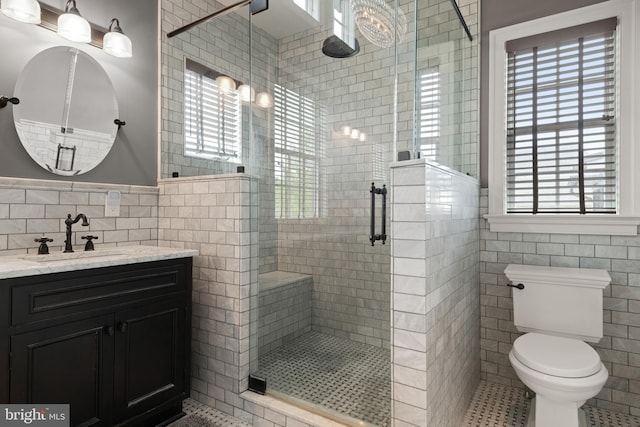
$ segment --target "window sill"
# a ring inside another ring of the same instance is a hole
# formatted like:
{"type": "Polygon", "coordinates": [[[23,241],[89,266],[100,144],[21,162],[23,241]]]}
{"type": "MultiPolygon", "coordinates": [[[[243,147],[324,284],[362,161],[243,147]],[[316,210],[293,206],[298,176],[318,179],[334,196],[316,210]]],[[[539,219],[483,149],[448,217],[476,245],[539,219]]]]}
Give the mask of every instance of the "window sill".
{"type": "Polygon", "coordinates": [[[494,232],[548,233],[553,234],[580,234],[603,235],[637,236],[640,223],[640,217],[600,216],[564,215],[483,215],[489,224],[489,231],[494,232]]]}

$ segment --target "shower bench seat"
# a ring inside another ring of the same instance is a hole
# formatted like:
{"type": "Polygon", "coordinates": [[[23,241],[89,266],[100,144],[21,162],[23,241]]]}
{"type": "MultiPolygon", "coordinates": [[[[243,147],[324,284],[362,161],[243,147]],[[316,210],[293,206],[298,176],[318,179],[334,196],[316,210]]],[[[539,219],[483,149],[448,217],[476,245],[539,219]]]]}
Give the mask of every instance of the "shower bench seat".
{"type": "Polygon", "coordinates": [[[259,354],[263,355],[311,330],[313,277],[310,275],[281,271],[268,272],[258,275],[259,295],[258,340],[259,354]]]}

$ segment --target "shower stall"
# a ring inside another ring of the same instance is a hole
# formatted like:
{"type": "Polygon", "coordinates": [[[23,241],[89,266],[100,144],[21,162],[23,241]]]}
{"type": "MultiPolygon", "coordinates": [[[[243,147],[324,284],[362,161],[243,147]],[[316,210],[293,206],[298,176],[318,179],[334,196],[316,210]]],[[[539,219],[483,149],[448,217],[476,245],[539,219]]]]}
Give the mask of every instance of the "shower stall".
{"type": "MultiPolygon", "coordinates": [[[[162,40],[162,139],[160,160],[162,179],[213,176],[233,179],[239,173],[247,182],[246,191],[228,195],[246,213],[234,223],[216,222],[216,230],[237,227],[247,230],[237,242],[223,242],[225,234],[210,230],[208,238],[239,254],[239,280],[248,286],[240,287],[238,320],[211,309],[201,315],[216,322],[211,328],[218,332],[225,324],[248,325],[237,329],[240,341],[215,350],[221,366],[207,369],[228,374],[227,362],[243,368],[228,375],[244,377],[238,385],[214,386],[202,392],[224,397],[223,388],[239,393],[249,387],[349,425],[391,426],[392,393],[391,380],[393,303],[391,277],[390,221],[391,208],[382,204],[382,194],[390,190],[390,164],[402,159],[423,159],[472,176],[478,175],[478,44],[471,34],[477,34],[478,0],[461,4],[448,0],[274,0],[267,9],[245,7],[235,0],[212,2],[167,2],[163,8],[162,24],[178,28],[190,14],[204,16],[227,8],[230,13],[221,13],[162,40]]],[[[226,293],[221,277],[228,265],[216,265],[207,270],[216,275],[208,289],[219,285],[219,296],[226,293]]],[[[196,358],[194,365],[212,364],[196,358]]],[[[206,333],[195,331],[207,342],[206,333]]],[[[211,381],[223,381],[221,374],[211,381]]]]}

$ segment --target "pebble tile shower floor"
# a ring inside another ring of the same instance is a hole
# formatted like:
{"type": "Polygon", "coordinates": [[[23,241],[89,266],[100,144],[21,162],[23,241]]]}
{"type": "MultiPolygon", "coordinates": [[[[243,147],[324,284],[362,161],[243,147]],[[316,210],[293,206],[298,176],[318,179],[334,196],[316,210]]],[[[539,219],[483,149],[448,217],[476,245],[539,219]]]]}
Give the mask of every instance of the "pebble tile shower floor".
{"type": "Polygon", "coordinates": [[[291,398],[310,403],[321,410],[327,409],[332,413],[363,421],[369,425],[385,427],[390,425],[391,400],[390,383],[390,350],[330,335],[311,331],[259,358],[259,371],[257,375],[267,379],[267,392],[274,391],[291,398]]]}

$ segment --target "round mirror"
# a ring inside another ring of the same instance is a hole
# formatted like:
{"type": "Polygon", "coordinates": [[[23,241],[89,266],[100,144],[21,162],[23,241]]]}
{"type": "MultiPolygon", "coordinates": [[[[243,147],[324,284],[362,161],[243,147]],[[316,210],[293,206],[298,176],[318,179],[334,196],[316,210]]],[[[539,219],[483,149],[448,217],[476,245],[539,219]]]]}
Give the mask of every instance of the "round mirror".
{"type": "Polygon", "coordinates": [[[118,128],[114,121],[118,117],[118,108],[114,88],[107,74],[95,60],[85,53],[73,47],[54,47],[41,52],[29,61],[18,78],[14,94],[21,100],[13,109],[16,129],[24,148],[39,165],[55,174],[71,176],[85,173],[96,167],[106,156],[112,147],[118,128]]]}

